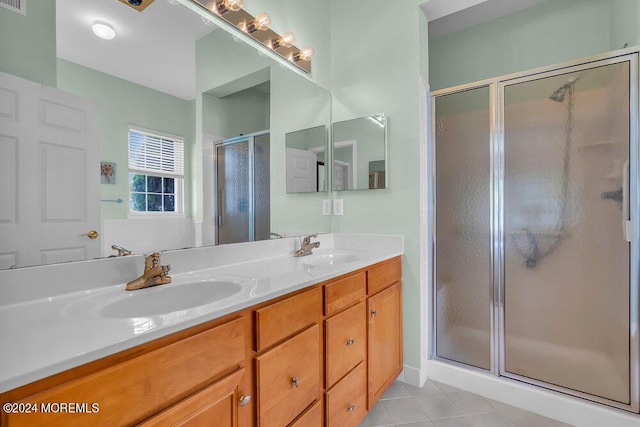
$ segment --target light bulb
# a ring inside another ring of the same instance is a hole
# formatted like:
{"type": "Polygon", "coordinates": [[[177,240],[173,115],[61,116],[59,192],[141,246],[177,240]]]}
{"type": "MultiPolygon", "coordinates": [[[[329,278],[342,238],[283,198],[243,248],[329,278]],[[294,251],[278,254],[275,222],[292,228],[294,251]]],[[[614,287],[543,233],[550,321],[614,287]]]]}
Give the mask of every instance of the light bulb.
{"type": "Polygon", "coordinates": [[[243,1],[241,0],[224,0],[224,5],[227,9],[236,12],[234,11],[239,11],[243,6],[243,1]]]}
{"type": "Polygon", "coordinates": [[[95,35],[100,38],[106,40],[111,40],[115,37],[116,33],[112,26],[108,23],[103,21],[95,21],[92,26],[92,30],[95,35]]]}
{"type": "Polygon", "coordinates": [[[269,29],[271,23],[271,19],[269,15],[263,12],[262,12],[257,15],[252,22],[248,24],[246,30],[248,33],[252,33],[256,31],[256,30],[260,30],[264,31],[269,29]]]}
{"type": "Polygon", "coordinates": [[[294,45],[295,41],[295,37],[293,33],[289,31],[286,31],[280,36],[272,41],[272,48],[275,49],[282,46],[287,48],[291,48],[294,45]]]}
{"type": "Polygon", "coordinates": [[[306,61],[310,61],[314,53],[314,49],[310,47],[307,47],[301,50],[293,56],[293,60],[296,61],[302,60],[306,61]]]}

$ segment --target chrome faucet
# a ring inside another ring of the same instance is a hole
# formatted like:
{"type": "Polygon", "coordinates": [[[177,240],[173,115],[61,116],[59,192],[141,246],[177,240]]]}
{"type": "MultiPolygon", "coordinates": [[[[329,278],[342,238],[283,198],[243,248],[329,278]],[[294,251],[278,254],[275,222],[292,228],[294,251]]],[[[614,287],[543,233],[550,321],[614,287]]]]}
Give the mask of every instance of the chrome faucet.
{"type": "Polygon", "coordinates": [[[167,275],[171,268],[170,265],[161,265],[160,257],[160,253],[152,253],[145,258],[145,268],[142,276],[127,283],[126,288],[128,291],[141,289],[153,286],[167,284],[171,282],[171,277],[167,275]]]}
{"type": "Polygon", "coordinates": [[[304,256],[311,255],[314,248],[318,248],[320,246],[320,242],[311,242],[311,238],[317,238],[317,234],[315,234],[304,237],[302,241],[301,248],[293,254],[296,257],[300,257],[304,256]]]}
{"type": "Polygon", "coordinates": [[[131,255],[132,253],[132,251],[125,248],[121,246],[115,244],[111,246],[112,249],[118,252],[116,256],[124,256],[131,255]]]}
{"type": "Polygon", "coordinates": [[[280,234],[272,232],[270,234],[270,239],[280,239],[284,238],[284,236],[280,234]]]}

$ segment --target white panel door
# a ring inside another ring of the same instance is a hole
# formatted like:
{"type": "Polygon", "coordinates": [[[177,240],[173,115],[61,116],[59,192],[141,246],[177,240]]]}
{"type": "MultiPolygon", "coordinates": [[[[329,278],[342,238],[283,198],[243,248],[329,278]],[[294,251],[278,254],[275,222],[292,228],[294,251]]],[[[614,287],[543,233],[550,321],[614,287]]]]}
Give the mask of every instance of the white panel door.
{"type": "Polygon", "coordinates": [[[317,154],[310,151],[286,147],[286,193],[309,192],[315,192],[317,188],[317,154]]]}
{"type": "Polygon", "coordinates": [[[96,105],[91,101],[4,73],[0,73],[0,199],[0,269],[5,268],[87,259],[100,256],[100,238],[92,240],[82,235],[92,230],[100,231],[99,143],[96,105]]]}

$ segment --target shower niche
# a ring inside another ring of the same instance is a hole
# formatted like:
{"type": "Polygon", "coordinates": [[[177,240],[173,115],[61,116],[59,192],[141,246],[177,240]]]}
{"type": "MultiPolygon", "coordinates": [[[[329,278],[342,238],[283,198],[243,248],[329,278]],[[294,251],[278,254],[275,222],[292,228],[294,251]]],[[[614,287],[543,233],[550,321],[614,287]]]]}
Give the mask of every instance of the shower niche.
{"type": "Polygon", "coordinates": [[[433,312],[435,337],[430,348],[433,357],[638,413],[638,336],[632,332],[638,321],[637,249],[630,220],[637,218],[637,83],[637,53],[622,54],[528,72],[433,92],[434,242],[433,312]]]}

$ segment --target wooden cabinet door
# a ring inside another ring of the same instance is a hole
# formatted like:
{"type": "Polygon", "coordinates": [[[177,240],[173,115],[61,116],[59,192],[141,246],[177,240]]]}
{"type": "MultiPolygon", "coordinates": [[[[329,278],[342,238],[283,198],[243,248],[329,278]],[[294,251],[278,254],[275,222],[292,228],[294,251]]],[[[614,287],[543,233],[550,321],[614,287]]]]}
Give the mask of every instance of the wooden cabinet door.
{"type": "Polygon", "coordinates": [[[366,404],[367,400],[366,394],[367,382],[365,363],[361,363],[332,388],[326,392],[326,425],[329,427],[358,427],[367,414],[366,404]]]}
{"type": "Polygon", "coordinates": [[[238,385],[244,373],[245,369],[240,369],[178,403],[157,415],[140,424],[141,427],[172,426],[207,427],[211,426],[224,427],[238,427],[238,385]]]}
{"type": "Polygon", "coordinates": [[[368,317],[368,332],[369,336],[368,347],[368,411],[372,408],[384,392],[400,373],[402,369],[403,357],[402,336],[401,285],[399,282],[367,299],[368,317]]]}

